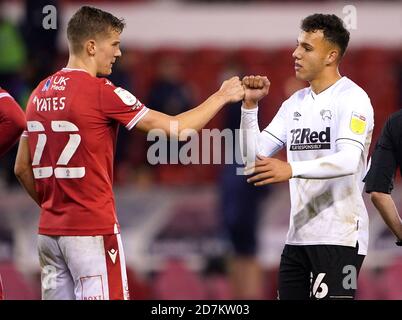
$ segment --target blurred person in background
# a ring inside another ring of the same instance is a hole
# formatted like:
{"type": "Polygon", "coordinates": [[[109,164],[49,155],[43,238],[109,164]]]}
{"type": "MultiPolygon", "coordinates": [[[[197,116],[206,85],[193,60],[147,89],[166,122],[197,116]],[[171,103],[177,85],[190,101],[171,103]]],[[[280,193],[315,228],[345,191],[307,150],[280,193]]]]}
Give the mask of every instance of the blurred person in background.
{"type": "Polygon", "coordinates": [[[27,49],[20,31],[18,27],[11,21],[4,16],[0,3],[0,40],[2,44],[0,47],[0,82],[5,90],[6,90],[21,103],[23,102],[25,87],[22,73],[26,65],[27,57],[27,49]]]}
{"type": "Polygon", "coordinates": [[[60,22],[59,5],[58,0],[25,0],[24,5],[25,13],[21,28],[24,40],[27,50],[27,59],[29,62],[26,66],[24,72],[25,77],[31,90],[44,78],[55,72],[58,53],[58,47],[57,40],[61,24],[60,22]],[[54,13],[56,16],[47,16],[54,13]],[[52,11],[48,10],[52,7],[52,11]]]}
{"type": "MultiPolygon", "coordinates": [[[[4,155],[17,141],[25,128],[26,124],[25,117],[24,113],[16,101],[12,97],[8,92],[1,88],[0,89],[0,130],[1,134],[0,139],[0,157],[4,155]]],[[[0,276],[0,301],[4,298],[2,283],[0,276]]]]}
{"type": "MultiPolygon", "coordinates": [[[[194,105],[194,102],[192,89],[183,78],[183,63],[175,52],[163,52],[158,54],[155,62],[157,66],[155,77],[151,83],[146,104],[151,106],[154,110],[165,113],[169,115],[175,115],[186,111],[194,105]]],[[[195,170],[202,168],[199,166],[195,167],[181,164],[167,166],[164,164],[158,164],[153,167],[156,178],[160,181],[167,181],[172,184],[178,183],[188,183],[188,176],[202,175],[195,170]]],[[[166,158],[171,159],[171,151],[176,142],[166,141],[166,158]]],[[[186,141],[178,141],[178,148],[179,150],[188,142],[186,141]]],[[[144,165],[141,169],[145,172],[151,172],[144,165]]],[[[149,141],[148,146],[152,143],[149,141]]]]}
{"type": "MultiPolygon", "coordinates": [[[[26,66],[27,56],[27,49],[24,43],[22,35],[17,25],[16,25],[6,17],[2,8],[3,3],[0,0],[0,85],[12,95],[20,105],[25,105],[29,91],[25,82],[23,72],[26,66]]],[[[8,153],[3,156],[0,161],[1,173],[7,186],[10,187],[18,183],[13,173],[13,168],[17,149],[16,145],[10,149],[8,153]]]]}
{"type": "Polygon", "coordinates": [[[270,124],[261,133],[258,126],[257,103],[268,92],[270,84],[266,77],[245,77],[243,81],[246,91],[241,117],[242,145],[248,167],[245,173],[254,175],[247,180],[257,186],[289,180],[291,204],[290,224],[285,246],[282,252],[279,271],[278,299],[354,299],[358,274],[367,253],[368,241],[368,216],[362,196],[363,180],[374,123],[371,102],[365,91],[349,79],[340,75],[338,68],[349,41],[349,31],[345,29],[342,20],[334,15],[314,14],[303,19],[294,55],[296,78],[309,82],[310,87],[298,91],[285,101],[270,124]],[[270,157],[286,145],[287,149],[287,162],[270,157]],[[344,266],[350,267],[348,273],[344,273],[344,266]]]}
{"type": "Polygon", "coordinates": [[[394,185],[394,179],[398,167],[402,171],[402,109],[390,115],[382,129],[381,134],[376,144],[374,152],[372,156],[369,170],[365,178],[365,191],[370,194],[371,200],[386,224],[397,238],[396,244],[402,247],[402,222],[397,208],[391,195],[394,185]]]}
{"type": "Polygon", "coordinates": [[[41,207],[38,242],[39,257],[43,278],[53,277],[52,285],[42,283],[42,299],[76,299],[81,300],[110,299],[128,299],[129,295],[124,257],[112,188],[113,176],[113,161],[118,128],[120,123],[130,130],[135,126],[146,133],[155,128],[161,130],[171,137],[186,139],[185,129],[200,130],[225,104],[240,101],[244,96],[244,90],[238,76],[224,81],[219,90],[198,106],[186,112],[171,116],[148,108],[127,90],[115,86],[108,80],[99,76],[111,75],[113,65],[120,56],[120,35],[125,25],[123,21],[109,13],[93,7],[83,6],[73,16],[68,23],[67,36],[69,43],[69,60],[66,67],[43,80],[32,93],[27,106],[27,129],[20,141],[15,167],[15,174],[32,199],[41,207]],[[173,121],[178,125],[178,132],[171,131],[173,121]]]}
{"type": "MultiPolygon", "coordinates": [[[[228,258],[228,264],[227,266],[232,294],[234,299],[246,300],[253,299],[264,299],[264,287],[265,283],[263,267],[258,260],[258,224],[260,213],[260,204],[262,199],[268,194],[269,188],[257,188],[247,183],[243,176],[236,173],[240,167],[235,161],[231,164],[224,164],[220,176],[219,183],[220,207],[222,215],[221,221],[226,236],[230,244],[232,252],[228,258]]],[[[237,103],[232,106],[224,110],[224,128],[230,129],[233,133],[233,137],[238,134],[239,120],[238,115],[241,107],[241,103],[237,103]]],[[[234,60],[229,60],[224,69],[220,78],[225,79],[232,76],[243,74],[242,67],[234,60]]],[[[239,146],[235,144],[238,139],[233,139],[233,159],[240,159],[236,153],[240,153],[239,146]]]]}
{"type": "Polygon", "coordinates": [[[148,105],[151,105],[157,111],[170,114],[178,114],[187,111],[192,104],[193,106],[193,100],[191,92],[191,89],[182,78],[182,67],[177,58],[172,55],[168,55],[165,57],[161,57],[158,63],[157,74],[149,89],[149,94],[147,100],[148,105]]]}

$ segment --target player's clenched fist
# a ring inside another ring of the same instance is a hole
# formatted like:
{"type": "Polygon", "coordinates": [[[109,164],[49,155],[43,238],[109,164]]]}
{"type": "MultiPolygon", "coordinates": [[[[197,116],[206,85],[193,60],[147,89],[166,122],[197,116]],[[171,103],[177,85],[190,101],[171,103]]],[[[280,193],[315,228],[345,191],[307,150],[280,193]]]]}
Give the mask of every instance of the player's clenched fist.
{"type": "Polygon", "coordinates": [[[219,92],[226,98],[226,102],[229,103],[237,102],[243,99],[244,99],[245,91],[241,81],[240,81],[239,77],[235,76],[223,82],[223,83],[220,88],[219,92]]]}
{"type": "Polygon", "coordinates": [[[266,76],[246,76],[242,79],[242,83],[245,89],[244,106],[247,108],[254,108],[258,102],[260,100],[268,94],[270,85],[270,82],[266,76]]]}

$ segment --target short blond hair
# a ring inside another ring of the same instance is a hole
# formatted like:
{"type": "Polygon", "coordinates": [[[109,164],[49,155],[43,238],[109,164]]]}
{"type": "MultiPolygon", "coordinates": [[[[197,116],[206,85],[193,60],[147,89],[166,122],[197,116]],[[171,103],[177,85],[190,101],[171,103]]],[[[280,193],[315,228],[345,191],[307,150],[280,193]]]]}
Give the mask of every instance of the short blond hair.
{"type": "Polygon", "coordinates": [[[125,26],[124,20],[116,17],[110,13],[106,12],[94,7],[86,6],[82,6],[71,18],[68,23],[67,32],[67,36],[72,52],[77,53],[83,49],[83,43],[87,40],[103,34],[107,34],[111,30],[121,33],[125,26]]]}

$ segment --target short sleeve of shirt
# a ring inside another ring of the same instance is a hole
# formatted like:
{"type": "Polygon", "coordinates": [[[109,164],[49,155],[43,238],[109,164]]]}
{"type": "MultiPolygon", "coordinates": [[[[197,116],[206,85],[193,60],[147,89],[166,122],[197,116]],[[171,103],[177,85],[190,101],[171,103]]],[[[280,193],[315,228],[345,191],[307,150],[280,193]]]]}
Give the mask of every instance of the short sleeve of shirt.
{"type": "Polygon", "coordinates": [[[18,104],[12,96],[7,92],[4,89],[0,88],[0,105],[1,103],[0,114],[2,117],[3,113],[9,113],[16,109],[19,110],[21,109],[18,104]]]}
{"type": "Polygon", "coordinates": [[[279,145],[286,145],[287,138],[286,129],[286,113],[287,109],[286,104],[286,100],[282,105],[273,119],[269,125],[263,130],[261,134],[265,136],[265,134],[270,136],[271,140],[275,141],[279,145]]]}
{"type": "Polygon", "coordinates": [[[105,79],[103,84],[101,84],[101,108],[107,117],[117,121],[125,126],[130,131],[149,110],[147,107],[130,92],[120,87],[116,87],[109,81],[105,79]]]}
{"type": "Polygon", "coordinates": [[[338,130],[338,135],[336,138],[336,143],[347,143],[352,144],[358,147],[363,151],[364,151],[367,134],[373,129],[374,124],[373,113],[373,109],[371,105],[370,100],[363,90],[353,89],[343,94],[343,97],[339,100],[338,113],[339,111],[338,130]]]}
{"type": "Polygon", "coordinates": [[[8,98],[12,100],[13,100],[13,99],[10,94],[1,88],[0,89],[0,99],[8,98]]]}
{"type": "Polygon", "coordinates": [[[4,90],[0,88],[0,130],[1,134],[0,139],[0,156],[4,154],[18,139],[20,137],[23,130],[26,126],[26,120],[25,115],[23,111],[13,97],[4,90]]]}
{"type": "Polygon", "coordinates": [[[400,115],[398,118],[392,117],[389,118],[383,128],[379,139],[376,144],[374,152],[372,156],[370,168],[364,180],[365,182],[365,191],[368,193],[375,191],[390,194],[393,189],[393,184],[394,178],[398,164],[398,156],[397,158],[399,134],[397,133],[402,129],[399,129],[402,117],[400,115]]]}

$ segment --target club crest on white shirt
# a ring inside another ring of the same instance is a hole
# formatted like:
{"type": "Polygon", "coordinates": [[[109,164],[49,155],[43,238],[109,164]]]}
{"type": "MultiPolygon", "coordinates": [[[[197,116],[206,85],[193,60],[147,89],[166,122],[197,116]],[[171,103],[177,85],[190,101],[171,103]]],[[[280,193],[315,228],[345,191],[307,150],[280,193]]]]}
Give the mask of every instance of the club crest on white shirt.
{"type": "Polygon", "coordinates": [[[323,109],[320,112],[320,114],[321,116],[324,121],[326,120],[330,120],[332,119],[332,115],[331,110],[327,110],[323,109]]]}

